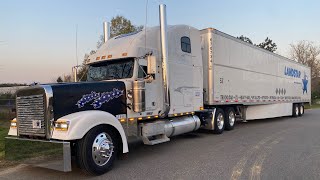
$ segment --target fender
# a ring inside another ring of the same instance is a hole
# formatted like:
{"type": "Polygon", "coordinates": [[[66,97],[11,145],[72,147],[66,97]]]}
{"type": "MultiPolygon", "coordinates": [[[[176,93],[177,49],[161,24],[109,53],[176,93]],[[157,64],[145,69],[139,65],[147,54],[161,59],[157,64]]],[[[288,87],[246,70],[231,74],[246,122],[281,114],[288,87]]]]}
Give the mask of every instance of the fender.
{"type": "Polygon", "coordinates": [[[121,124],[118,119],[117,119],[111,114],[107,112],[98,110],[90,110],[86,111],[83,111],[74,113],[64,116],[58,119],[69,121],[69,127],[67,131],[62,131],[56,130],[54,129],[52,133],[52,139],[63,140],[71,140],[82,139],[88,131],[95,127],[95,126],[102,125],[104,124],[113,126],[119,133],[121,137],[123,146],[123,153],[127,153],[129,151],[128,148],[127,138],[125,134],[124,130],[121,124]]]}

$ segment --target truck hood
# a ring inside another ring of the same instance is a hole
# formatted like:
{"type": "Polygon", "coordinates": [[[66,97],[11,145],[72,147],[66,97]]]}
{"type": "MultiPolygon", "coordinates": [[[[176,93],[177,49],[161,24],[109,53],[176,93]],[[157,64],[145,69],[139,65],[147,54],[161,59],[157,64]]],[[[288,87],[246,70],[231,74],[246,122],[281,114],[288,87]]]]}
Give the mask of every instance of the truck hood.
{"type": "Polygon", "coordinates": [[[99,110],[108,112],[114,115],[122,114],[126,114],[126,91],[124,82],[116,81],[112,82],[95,82],[73,83],[50,84],[53,94],[53,103],[52,101],[54,117],[55,120],[69,114],[81,111],[92,110],[99,110]]]}

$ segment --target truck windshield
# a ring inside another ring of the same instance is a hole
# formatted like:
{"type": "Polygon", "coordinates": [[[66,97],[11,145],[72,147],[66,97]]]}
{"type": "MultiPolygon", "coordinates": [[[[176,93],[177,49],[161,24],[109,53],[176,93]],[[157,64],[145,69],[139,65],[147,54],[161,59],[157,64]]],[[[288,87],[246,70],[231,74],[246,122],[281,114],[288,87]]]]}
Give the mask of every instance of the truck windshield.
{"type": "Polygon", "coordinates": [[[127,59],[114,60],[106,61],[90,65],[88,71],[87,81],[97,81],[106,80],[119,79],[130,78],[133,76],[134,60],[133,58],[125,58],[127,59]]]}

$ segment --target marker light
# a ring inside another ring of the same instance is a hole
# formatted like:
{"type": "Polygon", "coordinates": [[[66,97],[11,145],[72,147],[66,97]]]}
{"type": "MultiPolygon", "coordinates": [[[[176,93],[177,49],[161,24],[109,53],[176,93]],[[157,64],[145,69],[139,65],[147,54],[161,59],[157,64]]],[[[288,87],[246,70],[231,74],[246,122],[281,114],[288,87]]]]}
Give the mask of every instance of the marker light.
{"type": "Polygon", "coordinates": [[[57,120],[55,123],[55,130],[62,131],[67,131],[69,127],[70,122],[65,120],[57,120]]]}
{"type": "Polygon", "coordinates": [[[10,127],[12,128],[16,128],[17,126],[17,122],[15,117],[12,121],[11,119],[11,123],[10,127]]]}

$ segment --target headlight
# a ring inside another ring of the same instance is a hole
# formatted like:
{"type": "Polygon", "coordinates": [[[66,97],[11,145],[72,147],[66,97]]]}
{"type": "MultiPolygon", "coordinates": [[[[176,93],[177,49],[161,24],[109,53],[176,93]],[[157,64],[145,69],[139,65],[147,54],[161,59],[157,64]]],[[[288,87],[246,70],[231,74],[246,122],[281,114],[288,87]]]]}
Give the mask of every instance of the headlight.
{"type": "Polygon", "coordinates": [[[16,128],[17,126],[17,122],[15,117],[12,121],[11,119],[11,123],[10,127],[12,128],[16,128]]]}
{"type": "Polygon", "coordinates": [[[63,131],[67,131],[69,126],[70,122],[66,120],[57,120],[55,123],[55,130],[63,131]]]}

